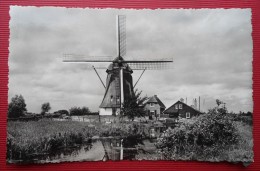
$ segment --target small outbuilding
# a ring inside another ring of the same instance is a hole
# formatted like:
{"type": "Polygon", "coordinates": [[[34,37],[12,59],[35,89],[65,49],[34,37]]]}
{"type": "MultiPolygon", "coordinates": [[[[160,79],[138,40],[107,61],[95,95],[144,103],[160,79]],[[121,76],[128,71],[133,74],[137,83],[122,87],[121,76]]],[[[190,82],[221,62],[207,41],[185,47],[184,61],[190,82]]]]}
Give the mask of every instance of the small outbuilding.
{"type": "Polygon", "coordinates": [[[183,102],[179,101],[178,101],[164,111],[164,114],[169,114],[169,117],[172,118],[186,118],[188,119],[199,115],[203,113],[198,110],[188,105],[183,102]]]}

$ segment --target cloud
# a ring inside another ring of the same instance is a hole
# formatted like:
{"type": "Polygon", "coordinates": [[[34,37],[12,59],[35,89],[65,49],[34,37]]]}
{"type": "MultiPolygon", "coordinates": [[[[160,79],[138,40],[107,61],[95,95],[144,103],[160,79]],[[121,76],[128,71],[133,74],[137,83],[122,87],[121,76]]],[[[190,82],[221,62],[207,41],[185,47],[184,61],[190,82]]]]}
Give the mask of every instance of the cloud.
{"type": "MultiPolygon", "coordinates": [[[[174,70],[146,71],[136,87],[149,96],[156,94],[169,107],[178,99],[187,97],[191,105],[191,99],[201,97],[201,101],[205,101],[204,106],[205,110],[214,106],[215,99],[218,98],[226,102],[229,109],[233,111],[243,111],[252,110],[252,38],[251,13],[250,9],[207,9],[137,10],[93,9],[50,7],[26,7],[12,6],[10,12],[11,17],[10,26],[11,33],[10,37],[9,74],[9,100],[16,94],[24,95],[29,111],[39,112],[41,104],[47,101],[51,103],[53,111],[60,109],[68,109],[73,106],[88,106],[93,111],[97,111],[105,91],[94,71],[89,69],[85,63],[62,63],[62,53],[70,53],[88,56],[110,56],[116,55],[116,28],[115,15],[120,14],[127,15],[127,54],[125,59],[158,58],[172,57],[174,61],[174,70]]],[[[133,78],[135,84],[142,71],[134,71],[133,78]]],[[[104,70],[98,70],[102,80],[106,81],[106,74],[104,70]]]]}

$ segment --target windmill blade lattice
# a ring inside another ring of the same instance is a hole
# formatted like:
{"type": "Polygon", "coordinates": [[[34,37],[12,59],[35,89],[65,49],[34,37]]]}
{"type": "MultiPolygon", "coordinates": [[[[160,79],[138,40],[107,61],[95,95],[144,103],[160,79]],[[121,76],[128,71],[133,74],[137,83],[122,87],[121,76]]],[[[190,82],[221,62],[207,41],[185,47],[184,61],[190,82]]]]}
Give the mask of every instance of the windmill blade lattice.
{"type": "Polygon", "coordinates": [[[122,15],[118,15],[117,18],[117,37],[118,41],[117,39],[118,47],[118,56],[120,56],[124,57],[126,54],[126,16],[122,15]]]}
{"type": "Polygon", "coordinates": [[[148,59],[130,60],[122,61],[128,64],[132,70],[145,70],[143,69],[150,70],[158,70],[173,69],[173,60],[170,58],[165,58],[161,59],[152,59],[154,60],[148,59]]]}
{"type": "Polygon", "coordinates": [[[111,56],[87,56],[83,55],[67,54],[63,54],[63,62],[112,62],[114,58],[111,56]]]}
{"type": "Polygon", "coordinates": [[[135,63],[128,62],[127,64],[129,65],[132,70],[145,70],[143,69],[148,70],[160,70],[173,69],[173,64],[168,62],[149,62],[141,63],[143,62],[135,63]]]}

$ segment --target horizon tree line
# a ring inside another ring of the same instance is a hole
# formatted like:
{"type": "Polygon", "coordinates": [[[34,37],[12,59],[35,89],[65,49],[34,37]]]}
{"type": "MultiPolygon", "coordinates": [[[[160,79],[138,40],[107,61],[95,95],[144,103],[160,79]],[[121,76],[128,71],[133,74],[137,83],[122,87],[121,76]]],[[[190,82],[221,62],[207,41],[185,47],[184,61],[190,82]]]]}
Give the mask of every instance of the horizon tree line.
{"type": "MultiPolygon", "coordinates": [[[[140,91],[136,90],[133,97],[126,101],[123,105],[123,106],[122,110],[120,114],[120,117],[126,117],[131,120],[134,120],[135,117],[141,117],[145,116],[145,112],[143,108],[141,107],[143,102],[147,99],[147,96],[143,97],[141,95],[142,91],[140,91]]],[[[20,94],[21,95],[15,95],[15,96],[11,98],[11,101],[8,105],[8,118],[18,118],[26,115],[27,110],[25,101],[24,97],[20,94]]],[[[79,107],[73,106],[75,107],[72,107],[68,110],[59,110],[54,112],[54,113],[65,114],[71,116],[79,116],[93,114],[88,107],[84,106],[83,107],[79,107]]],[[[214,110],[222,110],[219,112],[228,114],[226,113],[234,114],[234,112],[228,112],[225,106],[224,102],[217,99],[216,102],[218,107],[214,110]]],[[[44,116],[45,115],[51,110],[51,106],[49,102],[46,102],[41,105],[41,112],[40,114],[44,116]]],[[[252,112],[246,112],[248,113],[242,112],[241,111],[237,114],[243,114],[252,115],[252,112]]]]}

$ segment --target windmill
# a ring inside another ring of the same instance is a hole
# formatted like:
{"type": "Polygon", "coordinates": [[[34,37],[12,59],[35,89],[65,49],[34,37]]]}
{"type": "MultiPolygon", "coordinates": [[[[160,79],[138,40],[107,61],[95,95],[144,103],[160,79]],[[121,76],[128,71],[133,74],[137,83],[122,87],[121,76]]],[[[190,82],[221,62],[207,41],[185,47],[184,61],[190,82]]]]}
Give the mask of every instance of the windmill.
{"type": "Polygon", "coordinates": [[[134,60],[124,59],[126,54],[126,17],[123,15],[118,15],[116,19],[117,23],[117,54],[115,58],[109,57],[87,57],[79,56],[71,54],[65,54],[64,57],[63,62],[81,62],[92,63],[109,62],[110,64],[108,68],[100,67],[96,67],[93,65],[88,68],[93,68],[99,78],[105,89],[105,93],[103,99],[99,108],[99,115],[118,115],[123,105],[124,101],[134,95],[134,88],[142,76],[145,70],[149,70],[166,69],[170,67],[173,60],[171,59],[149,60],[145,59],[141,60],[134,60]],[[103,82],[98,73],[96,69],[106,69],[107,74],[106,85],[103,82]],[[132,76],[133,70],[143,70],[137,81],[133,87],[133,83],[132,76]]]}

